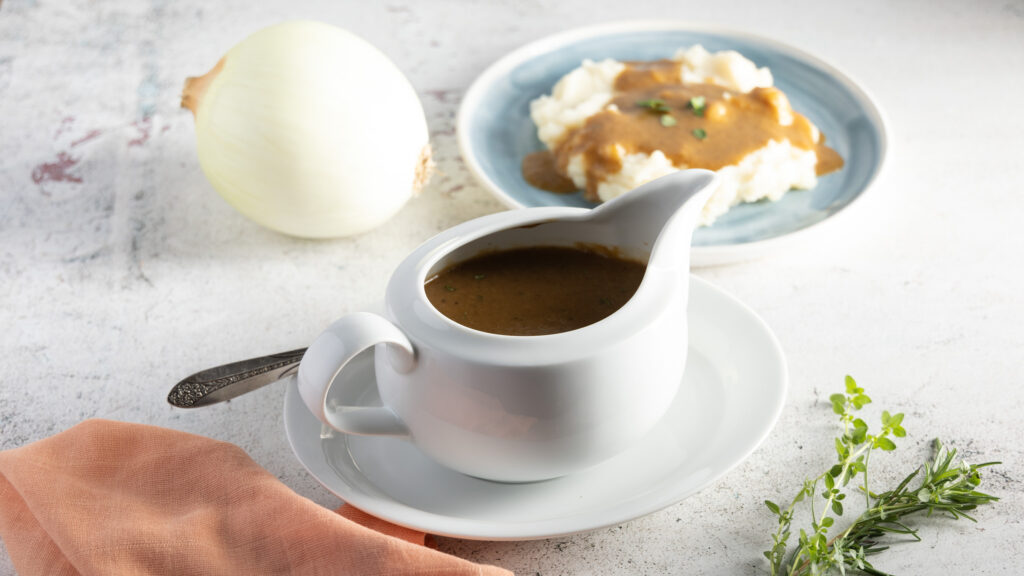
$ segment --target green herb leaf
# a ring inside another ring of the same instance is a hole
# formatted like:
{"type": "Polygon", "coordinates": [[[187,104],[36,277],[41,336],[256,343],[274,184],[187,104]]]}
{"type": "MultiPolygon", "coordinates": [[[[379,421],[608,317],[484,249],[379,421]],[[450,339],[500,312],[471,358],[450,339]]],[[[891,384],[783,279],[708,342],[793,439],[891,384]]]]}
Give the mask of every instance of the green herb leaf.
{"type": "MultiPolygon", "coordinates": [[[[840,460],[844,460],[848,452],[845,443],[839,438],[834,438],[835,444],[836,452],[840,460]]],[[[841,468],[838,464],[832,468],[836,469],[841,468]]]]}
{"type": "Polygon", "coordinates": [[[707,135],[706,131],[700,128],[699,128],[692,130],[692,134],[699,140],[704,140],[707,136],[707,135]]]}
{"type": "Polygon", "coordinates": [[[886,451],[891,451],[896,449],[895,443],[891,440],[884,437],[880,437],[875,439],[874,443],[876,448],[879,448],[886,451]]]}
{"type": "Polygon", "coordinates": [[[637,106],[648,109],[655,112],[662,113],[666,113],[671,110],[664,100],[658,99],[650,99],[635,102],[637,106]]]}
{"type": "Polygon", "coordinates": [[[677,120],[670,114],[663,114],[660,118],[660,122],[662,126],[669,127],[675,126],[677,124],[677,120]]]}
{"type": "Polygon", "coordinates": [[[452,286],[448,285],[445,285],[444,287],[447,291],[452,292],[456,291],[456,288],[452,286]]]}
{"type": "Polygon", "coordinates": [[[705,107],[706,101],[705,97],[701,96],[697,96],[690,99],[689,106],[692,110],[695,116],[703,117],[705,113],[705,107]]]}

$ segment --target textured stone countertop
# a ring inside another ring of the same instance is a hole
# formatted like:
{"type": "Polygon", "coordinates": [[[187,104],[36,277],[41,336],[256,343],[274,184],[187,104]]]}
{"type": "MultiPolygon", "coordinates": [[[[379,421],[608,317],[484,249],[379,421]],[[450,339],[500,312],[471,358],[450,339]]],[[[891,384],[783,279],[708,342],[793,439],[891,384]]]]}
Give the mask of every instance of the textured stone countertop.
{"type": "MultiPolygon", "coordinates": [[[[1002,460],[985,484],[1004,500],[977,512],[978,522],[927,522],[918,544],[899,544],[877,563],[894,574],[1024,574],[1024,389],[1019,382],[1024,363],[1024,156],[1024,5],[1014,0],[829,3],[809,1],[688,3],[644,0],[618,4],[580,0],[331,2],[5,0],[0,12],[0,449],[18,447],[94,417],[157,424],[233,442],[298,493],[331,508],[340,502],[305,471],[290,451],[282,424],[282,386],[271,386],[225,404],[194,411],[174,410],[163,401],[170,385],[198,368],[305,345],[332,319],[379,298],[391,269],[418,243],[453,224],[503,209],[466,171],[455,144],[454,119],[463,91],[488,64],[526,42],[568,28],[629,18],[689,19],[765,35],[804,49],[838,66],[869,89],[886,113],[891,144],[885,174],[865,200],[806,242],[797,242],[753,262],[694,271],[751,306],[774,329],[786,353],[791,380],[784,410],[773,432],[754,454],[702,493],[654,514],[608,529],[551,540],[495,543],[439,538],[441,550],[527,574],[763,574],[773,520],[761,501],[790,497],[803,478],[830,464],[834,424],[826,399],[852,373],[882,406],[905,412],[909,435],[895,454],[877,460],[880,486],[926,458],[929,440],[938,435],[972,461],[1002,460]],[[300,16],[346,27],[378,46],[406,72],[426,108],[439,171],[426,190],[389,223],[358,238],[313,242],[278,236],[242,218],[213,191],[197,166],[192,116],[177,106],[184,77],[204,72],[235,42],[264,25],[300,16]]],[[[14,573],[8,555],[0,549],[0,575],[14,573]]]]}

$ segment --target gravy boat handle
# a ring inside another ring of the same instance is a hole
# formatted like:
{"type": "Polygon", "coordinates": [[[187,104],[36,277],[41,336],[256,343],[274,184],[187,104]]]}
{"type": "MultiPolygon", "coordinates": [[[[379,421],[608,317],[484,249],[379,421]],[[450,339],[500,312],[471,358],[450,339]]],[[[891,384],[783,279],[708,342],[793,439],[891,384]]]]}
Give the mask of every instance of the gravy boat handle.
{"type": "Polygon", "coordinates": [[[408,429],[399,417],[388,407],[338,406],[327,398],[332,387],[352,385],[351,378],[346,373],[347,365],[361,353],[380,344],[385,344],[389,350],[378,348],[374,354],[388,353],[386,358],[376,358],[375,363],[388,362],[396,372],[407,373],[415,367],[416,361],[414,348],[404,333],[389,321],[379,315],[367,312],[357,312],[345,316],[334,322],[308,348],[299,367],[297,379],[298,390],[305,404],[320,421],[343,433],[367,435],[408,436],[408,429]]]}

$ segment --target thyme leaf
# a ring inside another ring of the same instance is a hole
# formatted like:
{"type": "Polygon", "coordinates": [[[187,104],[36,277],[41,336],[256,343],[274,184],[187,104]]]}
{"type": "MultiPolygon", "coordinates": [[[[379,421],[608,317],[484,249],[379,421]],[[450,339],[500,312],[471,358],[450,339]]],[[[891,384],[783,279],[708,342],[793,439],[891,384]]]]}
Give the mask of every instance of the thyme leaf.
{"type": "Polygon", "coordinates": [[[670,112],[670,108],[663,99],[650,99],[635,102],[637,106],[651,110],[651,111],[663,114],[670,112]]]}
{"type": "Polygon", "coordinates": [[[704,96],[698,96],[690,98],[688,105],[692,110],[695,116],[702,117],[705,115],[706,100],[704,96]]]}

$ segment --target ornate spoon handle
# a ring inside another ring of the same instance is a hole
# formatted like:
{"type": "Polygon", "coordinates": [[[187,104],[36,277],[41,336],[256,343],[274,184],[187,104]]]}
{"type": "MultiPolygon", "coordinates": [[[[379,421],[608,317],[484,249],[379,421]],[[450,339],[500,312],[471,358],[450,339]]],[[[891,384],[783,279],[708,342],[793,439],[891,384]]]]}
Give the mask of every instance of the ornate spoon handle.
{"type": "Polygon", "coordinates": [[[295,372],[306,350],[306,348],[239,361],[200,371],[184,379],[173,387],[167,397],[167,401],[176,407],[191,408],[203,406],[231,399],[281,379],[295,372]]]}

